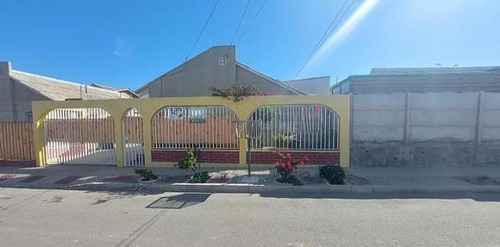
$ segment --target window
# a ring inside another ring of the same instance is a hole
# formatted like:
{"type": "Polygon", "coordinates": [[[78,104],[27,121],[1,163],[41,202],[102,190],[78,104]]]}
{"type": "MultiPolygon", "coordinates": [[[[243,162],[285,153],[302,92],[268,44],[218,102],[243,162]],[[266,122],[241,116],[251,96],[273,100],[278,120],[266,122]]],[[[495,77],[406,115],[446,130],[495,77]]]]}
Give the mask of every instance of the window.
{"type": "Polygon", "coordinates": [[[221,65],[226,65],[227,63],[227,56],[221,56],[223,57],[219,57],[219,65],[223,66],[221,65]]]}

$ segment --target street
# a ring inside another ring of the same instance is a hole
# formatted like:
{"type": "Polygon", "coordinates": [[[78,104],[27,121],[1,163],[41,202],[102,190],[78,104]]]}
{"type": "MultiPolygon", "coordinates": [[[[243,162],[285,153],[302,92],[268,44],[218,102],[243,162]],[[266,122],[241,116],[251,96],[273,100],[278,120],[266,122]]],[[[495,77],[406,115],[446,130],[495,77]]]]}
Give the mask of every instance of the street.
{"type": "Polygon", "coordinates": [[[314,197],[276,194],[194,194],[172,193],[143,195],[139,194],[54,190],[43,190],[0,188],[0,232],[1,246],[375,246],[500,246],[500,195],[482,194],[473,197],[456,195],[431,196],[421,195],[396,195],[388,196],[358,195],[358,198],[326,195],[314,197]],[[162,205],[170,208],[154,208],[162,205]]]}

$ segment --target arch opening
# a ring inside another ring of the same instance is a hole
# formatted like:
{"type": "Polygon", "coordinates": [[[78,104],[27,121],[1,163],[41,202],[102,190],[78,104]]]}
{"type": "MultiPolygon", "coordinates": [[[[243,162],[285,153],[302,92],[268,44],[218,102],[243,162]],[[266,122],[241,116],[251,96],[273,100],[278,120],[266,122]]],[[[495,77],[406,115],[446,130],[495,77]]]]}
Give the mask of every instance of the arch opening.
{"type": "Polygon", "coordinates": [[[47,113],[44,120],[45,144],[45,152],[46,164],[81,164],[104,165],[116,165],[115,149],[116,149],[114,129],[114,121],[111,115],[105,110],[101,108],[56,108],[47,113]]]}
{"type": "Polygon", "coordinates": [[[250,114],[249,120],[258,121],[262,122],[262,137],[258,139],[254,139],[250,141],[250,148],[255,150],[258,149],[279,149],[302,150],[322,150],[335,151],[339,149],[339,117],[331,108],[318,104],[306,104],[302,105],[296,104],[288,105],[266,105],[258,108],[250,114]]]}
{"type": "Polygon", "coordinates": [[[124,166],[136,166],[141,167],[145,166],[144,145],[143,122],[143,117],[141,113],[135,108],[130,108],[125,114],[122,119],[123,132],[123,136],[124,162],[124,166]]]}
{"type": "Polygon", "coordinates": [[[239,144],[235,132],[234,123],[238,121],[238,118],[234,112],[228,108],[223,106],[168,106],[163,108],[155,114],[152,120],[152,140],[154,149],[183,149],[192,148],[212,150],[225,150],[238,149],[239,144]]]}

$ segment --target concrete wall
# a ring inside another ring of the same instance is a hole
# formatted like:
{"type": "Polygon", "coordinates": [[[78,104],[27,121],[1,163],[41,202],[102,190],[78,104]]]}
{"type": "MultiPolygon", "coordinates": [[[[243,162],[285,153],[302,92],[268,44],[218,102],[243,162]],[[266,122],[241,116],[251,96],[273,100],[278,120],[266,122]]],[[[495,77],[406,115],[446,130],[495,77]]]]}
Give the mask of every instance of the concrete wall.
{"type": "Polygon", "coordinates": [[[325,77],[320,77],[301,79],[297,80],[285,81],[283,83],[291,86],[309,94],[320,95],[325,95],[330,94],[329,90],[330,86],[330,77],[328,76],[323,76],[325,77]]]}
{"type": "Polygon", "coordinates": [[[31,102],[39,100],[48,100],[48,98],[22,84],[21,84],[10,78],[11,66],[9,62],[0,62],[0,121],[27,121],[27,112],[31,112],[31,102]]]}
{"type": "Polygon", "coordinates": [[[500,165],[500,110],[500,93],[484,93],[473,92],[469,93],[407,93],[385,94],[366,94],[352,95],[352,123],[351,164],[361,166],[460,166],[483,165],[500,165]]]}

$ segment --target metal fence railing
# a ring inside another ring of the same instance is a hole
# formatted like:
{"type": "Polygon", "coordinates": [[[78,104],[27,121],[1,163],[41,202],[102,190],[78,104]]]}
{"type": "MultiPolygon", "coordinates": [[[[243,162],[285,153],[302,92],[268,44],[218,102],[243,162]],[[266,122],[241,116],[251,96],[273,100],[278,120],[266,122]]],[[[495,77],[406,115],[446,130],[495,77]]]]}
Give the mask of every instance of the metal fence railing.
{"type": "Polygon", "coordinates": [[[204,149],[238,149],[238,140],[235,133],[234,123],[238,121],[236,114],[226,107],[220,106],[203,106],[189,107],[184,106],[180,107],[166,107],[157,112],[153,119],[152,124],[153,148],[184,149],[193,147],[204,149]]]}
{"type": "Polygon", "coordinates": [[[99,108],[76,108],[72,109],[54,109],[47,114],[44,125],[45,131],[45,151],[47,164],[58,164],[62,163],[69,164],[82,164],[113,165],[116,163],[115,156],[115,147],[114,124],[113,119],[109,113],[103,109],[99,108]]]}
{"type": "Polygon", "coordinates": [[[338,150],[339,140],[338,142],[339,120],[337,114],[329,108],[322,105],[268,105],[256,109],[251,115],[249,120],[260,120],[262,123],[262,138],[250,140],[250,148],[255,149],[264,149],[268,148],[285,149],[327,150],[338,150]]]}
{"type": "Polygon", "coordinates": [[[140,167],[145,166],[144,142],[143,123],[143,119],[142,115],[136,108],[132,108],[127,111],[122,120],[123,132],[124,166],[136,166],[140,167]]]}

